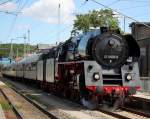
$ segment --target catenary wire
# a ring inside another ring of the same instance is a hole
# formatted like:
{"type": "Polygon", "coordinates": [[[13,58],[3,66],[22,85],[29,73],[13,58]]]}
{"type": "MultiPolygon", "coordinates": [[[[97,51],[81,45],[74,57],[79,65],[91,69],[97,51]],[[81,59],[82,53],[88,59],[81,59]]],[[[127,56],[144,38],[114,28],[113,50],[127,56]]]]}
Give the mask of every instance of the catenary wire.
{"type": "MultiPolygon", "coordinates": [[[[99,4],[99,5],[111,10],[123,16],[132,20],[136,22],[140,22],[139,21],[129,16],[128,16],[125,14],[113,9],[108,6],[101,3],[95,0],[89,0],[91,1],[97,4],[99,4]]],[[[143,24],[144,26],[148,26],[146,27],[150,28],[150,26],[144,23],[140,23],[143,24]]],[[[88,0],[87,0],[87,1],[88,1],[88,0]]]]}
{"type": "MultiPolygon", "coordinates": [[[[9,38],[15,26],[19,13],[21,13],[22,10],[28,2],[28,0],[26,1],[25,2],[18,11],[18,12],[13,20],[10,28],[8,33],[7,40],[9,38]]],[[[10,42],[11,42],[11,41],[10,40],[10,42]]],[[[11,53],[11,50],[10,51],[11,53]]]]}
{"type": "Polygon", "coordinates": [[[114,1],[107,6],[111,6],[121,1],[122,0],[116,0],[114,1]]]}
{"type": "Polygon", "coordinates": [[[7,0],[7,1],[0,3],[0,5],[3,5],[9,2],[14,1],[12,0],[7,0]]]}

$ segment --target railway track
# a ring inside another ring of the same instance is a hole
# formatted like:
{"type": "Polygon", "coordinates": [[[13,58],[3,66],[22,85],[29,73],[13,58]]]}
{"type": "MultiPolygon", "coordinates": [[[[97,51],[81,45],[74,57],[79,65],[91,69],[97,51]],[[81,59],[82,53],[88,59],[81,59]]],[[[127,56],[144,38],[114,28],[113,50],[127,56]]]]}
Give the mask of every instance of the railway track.
{"type": "Polygon", "coordinates": [[[3,90],[0,89],[0,92],[8,103],[9,103],[9,107],[10,106],[17,117],[17,119],[24,119],[23,115],[22,115],[18,109],[17,109],[15,105],[13,105],[13,104],[9,99],[5,93],[4,94],[3,90]]]}
{"type": "Polygon", "coordinates": [[[120,107],[120,108],[129,112],[131,112],[135,114],[137,114],[143,116],[147,118],[150,118],[150,114],[148,113],[143,112],[129,108],[125,107],[120,107]]]}
{"type": "MultiPolygon", "coordinates": [[[[51,119],[59,119],[59,118],[53,115],[45,109],[43,109],[45,108],[41,106],[31,99],[26,96],[15,89],[16,88],[11,87],[10,88],[16,92],[16,93],[20,95],[27,101],[37,108],[51,119]]],[[[24,119],[24,117],[20,114],[22,113],[19,113],[17,109],[16,109],[14,105],[14,109],[17,114],[20,118],[18,119],[24,119]]],[[[11,101],[8,100],[10,99],[8,99],[6,94],[5,96],[5,93],[1,90],[3,94],[10,103],[11,105],[11,101]]]]}
{"type": "Polygon", "coordinates": [[[125,107],[119,107],[118,109],[111,111],[107,109],[100,109],[102,108],[98,109],[98,110],[106,114],[111,115],[114,117],[121,119],[150,119],[150,114],[142,112],[135,110],[125,107]]]}
{"type": "MultiPolygon", "coordinates": [[[[120,107],[120,108],[114,111],[110,111],[102,109],[99,109],[97,110],[107,115],[109,115],[116,118],[125,119],[150,119],[150,114],[147,114],[143,112],[138,111],[128,108],[124,107],[120,107]]],[[[53,119],[57,119],[57,117],[56,117],[47,111],[45,110],[47,109],[45,109],[35,102],[24,94],[23,94],[20,92],[15,89],[17,88],[12,88],[11,86],[11,90],[12,89],[16,92],[20,94],[22,96],[28,101],[38,108],[40,110],[51,118],[53,119]]]]}

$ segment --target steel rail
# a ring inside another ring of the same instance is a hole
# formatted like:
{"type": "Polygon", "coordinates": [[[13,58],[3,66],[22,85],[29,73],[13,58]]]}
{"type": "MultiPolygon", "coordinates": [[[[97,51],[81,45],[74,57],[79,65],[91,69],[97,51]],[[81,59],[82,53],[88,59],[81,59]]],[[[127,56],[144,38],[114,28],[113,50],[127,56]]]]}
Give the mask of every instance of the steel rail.
{"type": "MultiPolygon", "coordinates": [[[[115,112],[104,109],[99,109],[97,110],[103,113],[107,114],[120,119],[132,119],[132,117],[129,117],[116,113],[115,112]]],[[[124,111],[135,114],[141,116],[148,118],[150,118],[150,114],[139,111],[128,108],[124,107],[119,107],[119,110],[120,108],[123,112],[124,111]]]]}
{"type": "Polygon", "coordinates": [[[143,98],[143,97],[131,96],[130,99],[137,100],[138,101],[142,101],[146,103],[150,103],[150,99],[143,98]]]}
{"type": "Polygon", "coordinates": [[[143,112],[135,110],[130,108],[124,107],[120,107],[121,109],[135,114],[149,118],[150,118],[150,114],[143,112]]]}
{"type": "Polygon", "coordinates": [[[110,115],[117,118],[122,119],[131,119],[131,118],[118,114],[104,109],[99,109],[97,110],[105,114],[110,115]]]}
{"type": "Polygon", "coordinates": [[[0,91],[6,100],[7,100],[9,104],[12,108],[14,112],[19,119],[25,119],[21,112],[17,109],[15,105],[12,104],[12,103],[2,89],[0,89],[0,91]]]}
{"type": "Polygon", "coordinates": [[[46,115],[52,119],[60,119],[49,112],[44,108],[29,98],[15,89],[16,88],[11,87],[10,88],[20,95],[26,100],[31,103],[31,104],[37,108],[46,115]]]}

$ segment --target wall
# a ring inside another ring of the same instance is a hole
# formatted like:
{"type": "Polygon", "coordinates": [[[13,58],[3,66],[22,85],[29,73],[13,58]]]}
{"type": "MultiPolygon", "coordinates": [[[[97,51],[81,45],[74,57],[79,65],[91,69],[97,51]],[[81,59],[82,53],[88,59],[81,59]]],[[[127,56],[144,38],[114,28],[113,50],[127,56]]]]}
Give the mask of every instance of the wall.
{"type": "MultiPolygon", "coordinates": [[[[141,23],[133,23],[129,26],[131,27],[133,37],[136,39],[140,47],[141,54],[139,62],[140,70],[140,76],[143,77],[141,81],[142,81],[142,90],[145,91],[150,91],[150,27],[146,26],[141,23]]],[[[144,23],[150,26],[150,22],[146,22],[148,23],[144,23]]]]}

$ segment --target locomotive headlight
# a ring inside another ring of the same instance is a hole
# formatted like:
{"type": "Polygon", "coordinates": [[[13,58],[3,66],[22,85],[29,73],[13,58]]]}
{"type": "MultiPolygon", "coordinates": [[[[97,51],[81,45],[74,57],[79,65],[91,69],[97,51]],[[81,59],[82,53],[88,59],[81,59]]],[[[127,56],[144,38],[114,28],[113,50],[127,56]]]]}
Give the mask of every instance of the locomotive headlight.
{"type": "Polygon", "coordinates": [[[93,78],[96,82],[98,79],[99,81],[100,77],[99,73],[94,73],[93,78]]]}
{"type": "Polygon", "coordinates": [[[131,74],[127,74],[126,78],[128,81],[132,80],[132,75],[131,74]]]}

